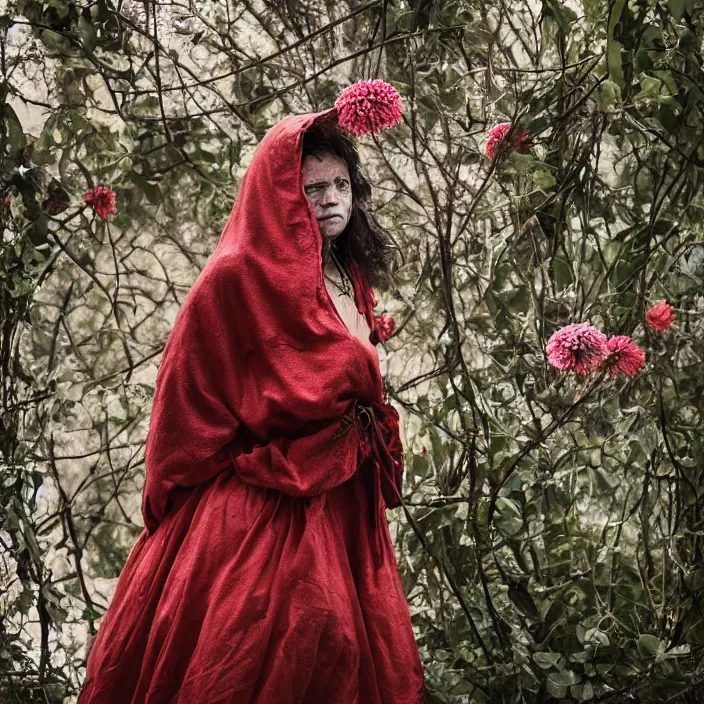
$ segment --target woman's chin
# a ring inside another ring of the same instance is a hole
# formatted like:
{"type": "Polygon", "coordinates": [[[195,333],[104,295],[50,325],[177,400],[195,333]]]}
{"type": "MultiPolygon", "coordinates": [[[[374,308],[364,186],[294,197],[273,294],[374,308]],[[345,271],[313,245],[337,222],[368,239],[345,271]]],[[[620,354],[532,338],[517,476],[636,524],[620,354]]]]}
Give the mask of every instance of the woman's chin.
{"type": "Polygon", "coordinates": [[[320,224],[321,233],[323,237],[332,239],[336,237],[341,233],[344,228],[336,222],[333,224],[329,223],[320,224]]]}

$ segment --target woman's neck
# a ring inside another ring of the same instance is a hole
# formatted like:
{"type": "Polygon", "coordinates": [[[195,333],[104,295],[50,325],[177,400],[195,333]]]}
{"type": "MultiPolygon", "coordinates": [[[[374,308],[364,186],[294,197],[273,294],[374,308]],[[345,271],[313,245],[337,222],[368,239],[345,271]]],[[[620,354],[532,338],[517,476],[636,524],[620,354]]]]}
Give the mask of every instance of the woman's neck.
{"type": "Polygon", "coordinates": [[[334,267],[334,265],[331,254],[332,254],[332,240],[328,238],[323,238],[322,261],[323,267],[334,267]]]}

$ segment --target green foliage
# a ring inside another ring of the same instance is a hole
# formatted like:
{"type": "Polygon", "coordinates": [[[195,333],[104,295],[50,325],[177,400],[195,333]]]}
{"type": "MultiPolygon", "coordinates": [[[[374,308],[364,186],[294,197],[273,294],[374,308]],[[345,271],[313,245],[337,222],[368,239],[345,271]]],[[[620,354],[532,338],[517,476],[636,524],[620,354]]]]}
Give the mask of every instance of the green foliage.
{"type": "Polygon", "coordinates": [[[327,6],[318,2],[263,3],[259,13],[239,4],[201,3],[185,17],[182,7],[98,4],[20,0],[0,22],[9,31],[15,11],[28,25],[21,41],[8,37],[8,55],[34,80],[49,56],[56,62],[45,87],[51,108],[34,131],[21,121],[19,73],[2,101],[0,225],[0,290],[4,392],[1,430],[0,533],[7,559],[0,580],[0,701],[60,701],[76,692],[84,674],[86,637],[94,634],[141,524],[142,455],[159,355],[183,297],[214,247],[255,144],[286,113],[328,108],[344,85],[363,76],[389,79],[403,95],[405,123],[377,138],[360,140],[363,162],[375,189],[376,213],[399,242],[398,287],[381,302],[404,326],[387,344],[388,385],[407,419],[406,505],[393,515],[399,562],[432,702],[698,702],[704,698],[703,407],[704,232],[702,226],[704,16],[699,0],[645,0],[583,3],[425,2],[327,6]],[[646,367],[634,378],[561,374],[546,364],[544,346],[554,330],[573,322],[591,322],[609,335],[630,335],[646,352],[646,367]],[[528,130],[532,149],[490,162],[483,153],[490,127],[508,120],[528,130]],[[98,183],[115,190],[118,213],[103,221],[81,198],[98,183]],[[676,322],[661,335],[644,325],[644,312],[659,299],[676,306],[676,322]]]}
{"type": "MultiPolygon", "coordinates": [[[[429,127],[414,154],[399,140],[393,155],[383,155],[400,172],[399,156],[430,164],[413,194],[431,207],[429,231],[422,215],[415,218],[417,246],[404,248],[409,287],[446,250],[437,296],[449,281],[455,290],[451,309],[442,297],[443,320],[416,285],[404,291],[420,322],[416,333],[410,325],[390,356],[406,359],[408,347],[435,348],[440,376],[414,399],[404,375],[394,380],[405,391],[397,400],[422,419],[417,440],[424,445],[432,428],[431,464],[420,481],[415,454],[409,460],[408,486],[413,490],[399,540],[405,577],[429,680],[437,701],[699,701],[702,677],[701,602],[702,519],[701,390],[694,370],[701,362],[702,272],[690,277],[683,263],[701,248],[701,94],[697,75],[704,32],[690,5],[667,8],[655,3],[584,4],[584,15],[557,3],[545,3],[540,24],[518,7],[501,24],[488,3],[480,14],[497,30],[483,43],[469,27],[433,49],[433,61],[465,74],[466,108],[461,116],[439,111],[430,98],[416,97],[417,124],[429,127]],[[637,377],[578,379],[546,367],[543,349],[549,334],[571,322],[592,322],[610,335],[629,334],[646,350],[647,366],[637,377]],[[517,155],[456,178],[487,132],[466,122],[468,113],[492,123],[519,119],[536,143],[531,155],[517,155]],[[665,335],[654,334],[642,322],[646,308],[662,298],[677,306],[679,323],[665,335]],[[451,454],[472,449],[458,486],[451,454]],[[471,77],[473,63],[493,66],[489,82],[471,77]],[[451,496],[433,497],[433,486],[455,486],[451,496]],[[416,525],[428,536],[428,549],[415,537],[416,525]]],[[[437,86],[414,69],[427,59],[422,50],[404,61],[400,49],[390,61],[394,82],[407,84],[409,93],[433,95],[437,86]]],[[[396,207],[389,216],[409,222],[396,207]]]]}

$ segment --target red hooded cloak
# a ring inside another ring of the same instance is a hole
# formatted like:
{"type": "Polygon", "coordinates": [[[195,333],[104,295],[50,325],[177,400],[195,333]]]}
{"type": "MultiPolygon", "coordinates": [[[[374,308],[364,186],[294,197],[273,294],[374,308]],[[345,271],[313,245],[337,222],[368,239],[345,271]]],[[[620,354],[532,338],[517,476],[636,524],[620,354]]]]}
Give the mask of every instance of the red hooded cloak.
{"type": "MultiPolygon", "coordinates": [[[[146,479],[142,507],[145,529],[131,552],[91,650],[79,704],[414,704],[425,702],[423,673],[385,517],[385,507],[399,505],[403,455],[396,411],[385,402],[376,346],[349,333],[323,285],[321,233],[301,186],[302,134],[314,120],[335,115],[333,111],[288,117],[271,129],[257,148],[216,249],[185,300],[166,344],[158,374],[146,447],[146,479]]],[[[351,265],[357,307],[374,330],[374,295],[360,267],[351,265]]]]}

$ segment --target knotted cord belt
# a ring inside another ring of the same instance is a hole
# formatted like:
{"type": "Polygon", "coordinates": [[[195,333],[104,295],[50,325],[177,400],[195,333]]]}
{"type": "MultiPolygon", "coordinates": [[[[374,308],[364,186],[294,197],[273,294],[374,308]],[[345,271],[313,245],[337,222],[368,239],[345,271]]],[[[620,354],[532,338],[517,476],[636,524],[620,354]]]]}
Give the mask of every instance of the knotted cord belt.
{"type": "Polygon", "coordinates": [[[383,556],[383,541],[381,525],[385,518],[385,508],[393,508],[402,504],[401,490],[404,465],[404,452],[399,433],[399,416],[395,408],[389,404],[377,402],[367,405],[356,402],[350,415],[348,425],[353,424],[357,427],[360,438],[360,450],[358,468],[364,465],[365,461],[372,458],[365,467],[366,473],[370,475],[371,528],[374,535],[373,549],[375,562],[379,565],[383,556]],[[380,503],[383,497],[384,504],[380,503]]]}
{"type": "MultiPolygon", "coordinates": [[[[389,404],[377,401],[365,406],[358,399],[350,412],[343,417],[333,439],[347,432],[354,426],[360,439],[357,467],[368,475],[366,484],[370,489],[369,501],[371,510],[371,529],[374,535],[374,542],[372,548],[376,565],[380,564],[383,557],[383,538],[381,528],[385,519],[385,508],[395,508],[403,503],[401,492],[404,464],[404,452],[399,432],[399,415],[395,408],[389,404]]],[[[232,454],[232,448],[224,448],[209,461],[225,465],[231,463],[236,467],[236,454],[232,454]]]]}

